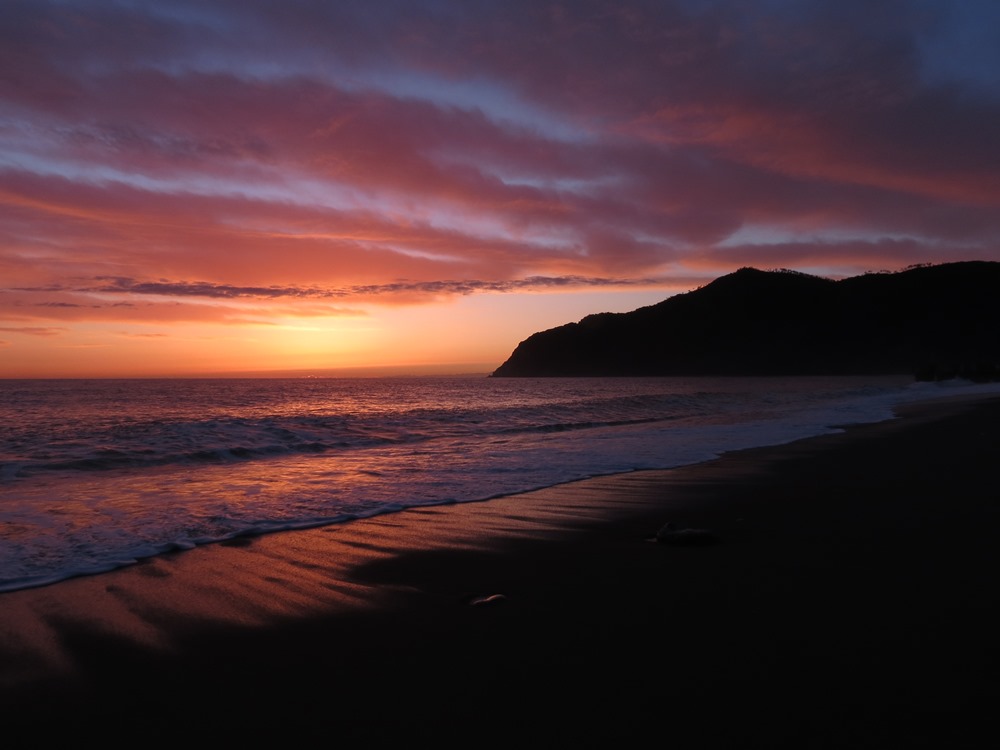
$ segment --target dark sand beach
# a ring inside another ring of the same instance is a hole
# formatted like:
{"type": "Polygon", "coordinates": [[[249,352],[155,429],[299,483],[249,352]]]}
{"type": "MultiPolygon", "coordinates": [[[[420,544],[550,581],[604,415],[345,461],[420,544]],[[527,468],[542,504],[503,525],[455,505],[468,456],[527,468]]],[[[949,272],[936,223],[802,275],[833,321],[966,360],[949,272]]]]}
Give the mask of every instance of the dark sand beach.
{"type": "Polygon", "coordinates": [[[384,741],[482,745],[532,743],[637,745],[641,741],[671,747],[992,747],[998,666],[997,536],[999,515],[1000,399],[964,399],[907,407],[896,420],[782,446],[741,451],[695,467],[597,478],[483,503],[417,509],[337,526],[245,539],[154,559],[114,572],[0,596],[0,686],[5,738],[19,748],[71,732],[74,742],[216,739],[358,746],[384,741]],[[712,530],[717,544],[672,547],[649,539],[667,522],[712,530]],[[477,606],[471,600],[502,595],[477,606]]]}

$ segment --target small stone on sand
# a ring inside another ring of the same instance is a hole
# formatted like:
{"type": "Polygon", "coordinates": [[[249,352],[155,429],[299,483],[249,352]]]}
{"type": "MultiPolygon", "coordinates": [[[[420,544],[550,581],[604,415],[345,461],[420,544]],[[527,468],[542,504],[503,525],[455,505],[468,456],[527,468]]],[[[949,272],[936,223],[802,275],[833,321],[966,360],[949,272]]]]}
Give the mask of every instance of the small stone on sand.
{"type": "Polygon", "coordinates": [[[707,529],[689,528],[677,528],[671,523],[667,523],[656,533],[656,542],[680,546],[702,546],[716,543],[718,540],[714,533],[707,529]]]}

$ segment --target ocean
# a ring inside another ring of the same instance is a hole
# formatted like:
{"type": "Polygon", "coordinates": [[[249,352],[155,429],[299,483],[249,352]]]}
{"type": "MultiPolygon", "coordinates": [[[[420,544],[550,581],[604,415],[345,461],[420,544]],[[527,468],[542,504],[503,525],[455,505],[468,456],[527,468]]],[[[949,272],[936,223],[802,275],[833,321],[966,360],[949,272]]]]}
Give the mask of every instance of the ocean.
{"type": "Polygon", "coordinates": [[[593,476],[698,463],[735,449],[783,443],[836,430],[841,425],[886,420],[900,403],[998,388],[961,383],[916,383],[901,377],[518,379],[457,377],[113,380],[0,380],[0,592],[30,587],[125,566],[147,557],[241,536],[345,522],[414,506],[479,501],[593,476]]]}

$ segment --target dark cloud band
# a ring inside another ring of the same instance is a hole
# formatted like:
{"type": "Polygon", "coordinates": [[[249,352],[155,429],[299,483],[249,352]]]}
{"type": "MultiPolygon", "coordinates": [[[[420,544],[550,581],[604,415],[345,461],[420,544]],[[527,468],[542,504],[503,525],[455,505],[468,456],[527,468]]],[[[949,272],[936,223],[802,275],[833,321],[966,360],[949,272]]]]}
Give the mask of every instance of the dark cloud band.
{"type": "MultiPolygon", "coordinates": [[[[123,277],[101,277],[94,280],[100,284],[61,290],[79,293],[103,293],[229,299],[321,299],[402,294],[445,295],[467,295],[477,293],[505,293],[536,290],[595,287],[600,288],[650,286],[663,285],[663,279],[624,279],[577,276],[533,276],[514,280],[448,280],[415,282],[405,281],[383,284],[360,285],[332,288],[293,286],[240,286],[207,282],[175,282],[167,281],[145,282],[123,277]]],[[[51,287],[43,289],[21,288],[17,291],[54,291],[51,287]]]]}

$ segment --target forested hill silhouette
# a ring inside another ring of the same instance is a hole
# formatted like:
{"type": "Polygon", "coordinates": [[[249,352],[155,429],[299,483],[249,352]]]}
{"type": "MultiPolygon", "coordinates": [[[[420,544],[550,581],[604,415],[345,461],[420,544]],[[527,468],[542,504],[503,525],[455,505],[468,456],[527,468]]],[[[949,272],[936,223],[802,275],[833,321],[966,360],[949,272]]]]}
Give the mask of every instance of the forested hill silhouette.
{"type": "Polygon", "coordinates": [[[836,281],[792,271],[764,271],[745,267],[698,289],[628,313],[603,313],[535,334],[519,344],[508,360],[493,373],[493,377],[711,375],[910,374],[922,379],[939,379],[957,376],[996,380],[1000,371],[1000,262],[971,261],[911,267],[896,273],[872,273],[836,281]]]}

